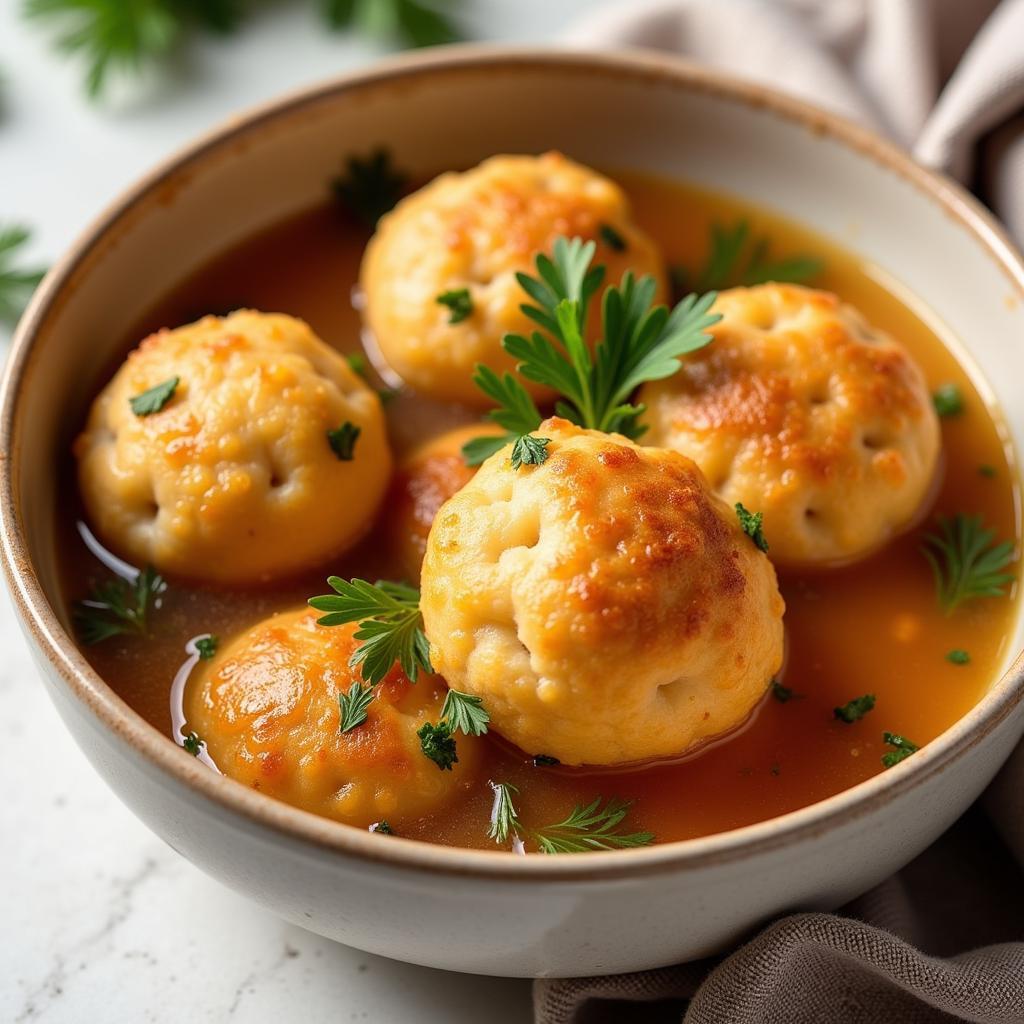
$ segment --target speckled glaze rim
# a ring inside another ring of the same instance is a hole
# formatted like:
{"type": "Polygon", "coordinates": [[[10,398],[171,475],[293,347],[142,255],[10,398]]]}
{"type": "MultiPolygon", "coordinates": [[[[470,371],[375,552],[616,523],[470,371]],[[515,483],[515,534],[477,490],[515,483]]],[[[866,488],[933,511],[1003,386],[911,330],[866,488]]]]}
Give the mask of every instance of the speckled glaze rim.
{"type": "Polygon", "coordinates": [[[955,183],[914,163],[903,151],[850,121],[769,89],[650,52],[601,53],[472,45],[442,48],[391,59],[289,95],[234,118],[173,155],[107,207],[48,274],[17,329],[0,388],[0,540],[5,574],[18,612],[34,643],[101,728],[109,729],[157,769],[219,807],[256,826],[319,849],[324,854],[397,869],[510,882],[594,882],[692,870],[752,858],[828,832],[835,824],[864,816],[949,768],[971,745],[980,742],[1024,700],[1024,653],[1019,654],[1001,680],[971,711],[912,758],[839,794],[785,815],[723,833],[635,850],[570,857],[514,857],[503,851],[475,851],[392,837],[387,840],[276,801],[205,768],[137,714],[95,673],[77,649],[45,595],[30,560],[16,490],[19,467],[18,428],[21,386],[32,362],[34,339],[77,268],[104,244],[147,197],[228,145],[267,127],[268,123],[310,108],[341,93],[447,75],[545,69],[677,88],[748,107],[830,138],[907,181],[934,203],[936,215],[953,217],[985,248],[1006,277],[1020,302],[1024,302],[1024,262],[992,215],[955,183]]]}

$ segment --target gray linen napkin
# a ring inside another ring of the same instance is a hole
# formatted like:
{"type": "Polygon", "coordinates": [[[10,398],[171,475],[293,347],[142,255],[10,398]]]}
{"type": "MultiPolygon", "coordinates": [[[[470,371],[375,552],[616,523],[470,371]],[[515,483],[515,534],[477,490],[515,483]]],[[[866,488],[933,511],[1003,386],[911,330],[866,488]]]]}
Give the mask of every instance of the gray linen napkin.
{"type": "MultiPolygon", "coordinates": [[[[688,1024],[943,1024],[953,1021],[1024,1024],[1024,745],[1009,761],[977,807],[911,865],[837,914],[798,914],[779,920],[721,959],[613,977],[536,981],[534,995],[536,1024],[684,1021],[688,1024]]],[[[832,108],[897,139],[922,162],[950,174],[974,189],[1005,221],[1019,242],[1024,242],[1024,0],[710,0],[631,0],[610,5],[571,30],[567,41],[583,47],[649,47],[671,52],[778,87],[832,108]]]]}

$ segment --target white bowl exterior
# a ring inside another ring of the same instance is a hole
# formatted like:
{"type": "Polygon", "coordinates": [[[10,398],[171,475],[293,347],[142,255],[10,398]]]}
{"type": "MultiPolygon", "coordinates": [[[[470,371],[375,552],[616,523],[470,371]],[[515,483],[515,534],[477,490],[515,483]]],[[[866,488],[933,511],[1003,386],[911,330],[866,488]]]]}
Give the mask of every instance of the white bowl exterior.
{"type": "MultiPolygon", "coordinates": [[[[536,152],[555,147],[586,163],[651,170],[738,195],[773,208],[854,248],[907,289],[964,346],[989,380],[1015,438],[1024,437],[1024,407],[1015,390],[1024,376],[1024,305],[1005,270],[962,222],[895,170],[779,112],[636,67],[619,74],[577,58],[464,64],[318,95],[203,150],[125,212],[111,232],[75,268],[39,328],[22,387],[26,406],[15,441],[27,451],[15,489],[33,563],[48,595],[58,594],[52,536],[53,466],[132,323],[202,261],[286,215],[321,200],[344,155],[387,144],[399,165],[421,175],[477,161],[495,152],[536,152]],[[67,411],[63,418],[51,415],[54,401],[67,411]]],[[[963,743],[951,770],[933,771],[892,799],[852,802],[850,814],[788,842],[782,818],[778,841],[669,869],[638,869],[635,875],[573,880],[464,877],[347,856],[282,832],[196,792],[102,723],[37,650],[51,694],[77,740],[121,798],[171,845],[211,874],[300,925],[364,949],[411,962],[461,971],[528,976],[625,972],[712,953],[779,911],[837,906],[888,875],[927,846],[982,790],[1024,731],[1024,706],[1018,701],[978,743],[963,743]]],[[[1005,665],[1023,645],[1020,621],[1003,647],[1005,665]]],[[[928,751],[893,771],[909,770],[928,751]]]]}

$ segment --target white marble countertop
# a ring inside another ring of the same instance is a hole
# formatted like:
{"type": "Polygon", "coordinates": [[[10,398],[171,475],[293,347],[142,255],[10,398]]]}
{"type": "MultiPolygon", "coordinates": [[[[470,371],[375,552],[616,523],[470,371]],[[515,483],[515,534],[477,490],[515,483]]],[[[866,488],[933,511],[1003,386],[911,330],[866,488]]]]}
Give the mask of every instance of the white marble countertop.
{"type": "MultiPolygon", "coordinates": [[[[103,784],[67,735],[39,682],[7,597],[0,600],[0,770],[7,781],[0,805],[0,872],[3,900],[0,930],[0,1022],[278,1021],[295,1019],[297,1006],[307,1021],[441,1022],[479,1021],[484,1011],[490,1024],[530,1020],[530,983],[454,975],[397,963],[348,949],[280,921],[204,876],[138,823],[103,784]]],[[[199,40],[162,81],[143,94],[121,95],[104,107],[92,107],[81,97],[79,69],[53,55],[47,34],[26,27],[17,15],[21,0],[0,0],[0,68],[4,84],[0,121],[0,222],[23,221],[35,230],[30,256],[46,261],[56,257],[104,204],[164,155],[237,109],[372,59],[376,52],[363,42],[324,33],[315,16],[313,2],[256,5],[256,12],[239,37],[226,43],[199,40]]],[[[593,0],[469,0],[461,5],[473,37],[526,41],[548,40],[593,0]]]]}

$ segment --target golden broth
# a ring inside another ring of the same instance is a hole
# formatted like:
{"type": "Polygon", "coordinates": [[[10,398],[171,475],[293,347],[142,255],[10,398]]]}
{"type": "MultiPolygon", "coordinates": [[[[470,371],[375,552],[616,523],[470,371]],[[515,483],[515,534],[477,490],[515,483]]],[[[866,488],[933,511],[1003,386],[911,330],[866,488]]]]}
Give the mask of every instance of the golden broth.
{"type": "MultiPolygon", "coordinates": [[[[974,705],[991,682],[1010,641],[1017,597],[977,600],[948,617],[939,610],[930,569],[918,548],[933,514],[978,513],[1001,539],[1021,536],[1015,466],[1000,421],[934,330],[877,269],[803,228],[732,198],[630,173],[615,175],[632,197],[638,222],[660,243],[668,261],[698,268],[705,257],[710,223],[748,219],[755,233],[769,235],[774,256],[809,254],[825,258],[825,269],[813,284],[836,292],[862,310],[870,322],[901,339],[923,368],[931,388],[955,382],[965,396],[965,414],[943,420],[944,472],[924,524],[853,567],[779,575],[787,607],[788,660],[781,681],[797,695],[785,704],[768,696],[745,729],[682,763],[615,772],[533,767],[532,760],[490,735],[483,770],[468,796],[446,812],[403,827],[402,834],[449,844],[494,848],[486,834],[493,796],[487,780],[512,782],[521,789],[517,807],[528,825],[560,821],[575,803],[599,796],[634,799],[628,830],[649,829],[661,841],[695,837],[760,821],[823,799],[882,771],[883,730],[899,732],[921,745],[933,739],[974,705]],[[865,693],[877,695],[876,709],[851,726],[835,719],[833,708],[865,693]],[[945,656],[954,647],[970,652],[970,664],[954,666],[945,656]]],[[[125,344],[126,350],[150,331],[241,306],[300,315],[324,340],[348,352],[360,348],[360,318],[351,301],[365,235],[360,235],[328,205],[272,228],[219,257],[161,303],[125,344]]],[[[171,735],[169,691],[189,637],[209,631],[225,639],[276,610],[291,608],[326,590],[326,575],[384,577],[397,570],[373,538],[359,549],[298,579],[261,589],[207,590],[171,581],[148,640],[116,638],[84,650],[93,666],[123,698],[159,729],[171,735]]],[[[386,408],[396,453],[475,415],[403,393],[386,408]]],[[[90,580],[107,575],[82,545],[70,516],[59,539],[68,602],[84,597],[90,580]]],[[[69,494],[65,508],[77,508],[77,499],[69,494]]]]}

